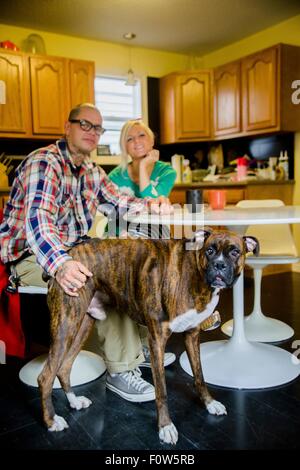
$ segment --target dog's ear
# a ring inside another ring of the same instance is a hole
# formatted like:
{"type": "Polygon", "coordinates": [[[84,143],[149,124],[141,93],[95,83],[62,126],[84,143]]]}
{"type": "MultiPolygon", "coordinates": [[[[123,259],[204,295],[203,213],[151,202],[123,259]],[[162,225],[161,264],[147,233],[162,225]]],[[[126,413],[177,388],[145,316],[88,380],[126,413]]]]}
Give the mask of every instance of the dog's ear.
{"type": "Polygon", "coordinates": [[[252,236],[245,236],[243,237],[245,244],[246,248],[246,252],[253,252],[253,254],[257,256],[259,255],[260,247],[259,242],[257,238],[252,236]]]}
{"type": "Polygon", "coordinates": [[[210,236],[213,231],[214,230],[210,227],[206,227],[204,228],[199,230],[195,232],[195,234],[194,241],[200,245],[202,246],[207,238],[210,236]]]}
{"type": "Polygon", "coordinates": [[[194,237],[185,244],[186,249],[191,251],[194,250],[196,251],[201,249],[205,241],[208,237],[213,231],[210,227],[206,227],[197,231],[196,230],[194,237]]]}

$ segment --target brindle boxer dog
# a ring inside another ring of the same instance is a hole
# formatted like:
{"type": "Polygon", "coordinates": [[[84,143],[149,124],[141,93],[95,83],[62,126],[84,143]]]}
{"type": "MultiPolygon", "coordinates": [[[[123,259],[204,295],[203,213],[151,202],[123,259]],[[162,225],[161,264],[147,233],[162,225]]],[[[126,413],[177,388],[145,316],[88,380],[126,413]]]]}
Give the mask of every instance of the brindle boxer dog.
{"type": "Polygon", "coordinates": [[[79,291],[79,297],[68,296],[55,280],[50,281],[48,302],[51,313],[51,328],[53,340],[45,366],[38,379],[42,400],[43,416],[46,426],[52,431],[60,431],[68,427],[66,421],[55,413],[51,396],[54,379],[57,376],[72,408],[81,409],[89,406],[92,402],[85,397],[76,397],[70,386],[70,371],[74,360],[90,333],[94,320],[87,312],[93,298],[95,304],[105,317],[105,306],[114,306],[120,313],[125,312],[135,321],[148,327],[153,379],[155,387],[158,419],[159,437],[162,442],[176,444],[178,437],[178,433],[169,416],[163,359],[166,343],[172,332],[184,332],[186,349],[192,368],[196,390],[209,413],[219,415],[226,414],[226,409],[222,404],[212,398],[203,379],[200,361],[199,341],[200,325],[214,310],[218,302],[220,289],[232,286],[243,269],[246,252],[258,253],[259,248],[257,240],[251,237],[241,237],[231,232],[223,231],[213,231],[209,229],[198,232],[193,243],[186,240],[110,239],[101,240],[95,239],[74,247],[70,252],[73,258],[83,263],[94,274],[79,291]]]}

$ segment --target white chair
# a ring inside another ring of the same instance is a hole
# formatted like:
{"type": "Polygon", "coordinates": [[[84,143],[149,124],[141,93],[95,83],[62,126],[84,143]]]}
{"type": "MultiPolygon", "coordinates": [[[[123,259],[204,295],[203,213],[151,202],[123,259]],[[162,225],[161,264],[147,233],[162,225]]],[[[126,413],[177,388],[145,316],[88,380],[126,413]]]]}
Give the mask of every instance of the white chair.
{"type": "MultiPolygon", "coordinates": [[[[270,342],[282,341],[294,336],[294,330],[282,321],[265,316],[261,309],[261,285],[263,269],[268,265],[273,264],[289,264],[298,262],[300,258],[298,256],[297,251],[291,231],[290,226],[281,224],[275,225],[269,225],[252,225],[247,228],[246,234],[254,236],[260,241],[260,254],[258,257],[252,256],[248,256],[245,263],[254,270],[254,307],[253,311],[250,315],[245,317],[245,330],[246,338],[251,341],[270,342]]],[[[237,203],[237,207],[248,209],[260,207],[262,208],[283,206],[285,204],[280,200],[244,200],[237,203]]],[[[233,321],[231,320],[224,324],[221,328],[226,335],[231,336],[233,328],[233,321]]]]}
{"type": "MultiPolygon", "coordinates": [[[[87,383],[96,379],[102,375],[106,371],[106,367],[105,363],[101,357],[93,352],[82,350],[76,358],[73,364],[70,377],[71,386],[81,385],[87,383]]],[[[44,354],[33,359],[22,367],[19,373],[20,380],[27,385],[38,387],[37,378],[43,368],[48,354],[44,354]]],[[[47,294],[47,288],[43,287],[28,286],[24,287],[19,286],[18,291],[21,294],[47,294]]],[[[53,388],[60,388],[60,382],[56,377],[53,388]]]]}

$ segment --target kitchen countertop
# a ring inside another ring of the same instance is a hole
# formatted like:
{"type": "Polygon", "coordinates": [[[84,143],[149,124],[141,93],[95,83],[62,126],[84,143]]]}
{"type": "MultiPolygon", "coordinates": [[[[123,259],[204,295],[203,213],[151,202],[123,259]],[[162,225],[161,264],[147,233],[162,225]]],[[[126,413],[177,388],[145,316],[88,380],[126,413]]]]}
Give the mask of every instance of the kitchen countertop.
{"type": "Polygon", "coordinates": [[[231,181],[221,180],[216,182],[207,181],[203,181],[190,183],[176,183],[173,187],[176,189],[195,188],[208,187],[218,187],[222,186],[231,187],[244,187],[250,185],[295,185],[295,180],[280,180],[276,181],[270,180],[253,180],[237,181],[235,182],[231,181]]]}
{"type": "MultiPolygon", "coordinates": [[[[176,183],[173,189],[199,188],[204,187],[202,188],[213,187],[244,187],[250,185],[294,185],[296,180],[281,180],[277,181],[269,180],[255,180],[235,181],[237,182],[222,180],[215,182],[208,181],[204,181],[189,183],[176,183]]],[[[9,187],[0,187],[0,194],[8,194],[12,188],[9,187]]]]}

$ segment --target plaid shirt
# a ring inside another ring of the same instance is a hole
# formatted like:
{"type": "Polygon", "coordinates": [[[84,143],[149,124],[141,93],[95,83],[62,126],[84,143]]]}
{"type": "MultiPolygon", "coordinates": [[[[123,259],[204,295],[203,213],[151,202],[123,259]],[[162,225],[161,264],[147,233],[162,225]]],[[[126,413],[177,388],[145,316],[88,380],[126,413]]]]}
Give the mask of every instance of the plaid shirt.
{"type": "Polygon", "coordinates": [[[17,169],[9,200],[4,211],[4,217],[3,222],[0,226],[0,236],[1,258],[4,263],[11,262],[21,257],[24,252],[28,251],[35,254],[38,262],[46,272],[53,276],[60,265],[71,258],[65,247],[70,247],[84,239],[90,229],[97,209],[105,213],[105,205],[110,204],[112,209],[126,209],[130,206],[131,210],[139,212],[145,209],[147,201],[121,194],[115,184],[111,182],[104,171],[86,157],[78,171],[68,150],[66,141],[62,139],[47,147],[39,149],[28,156],[17,169]]]}

